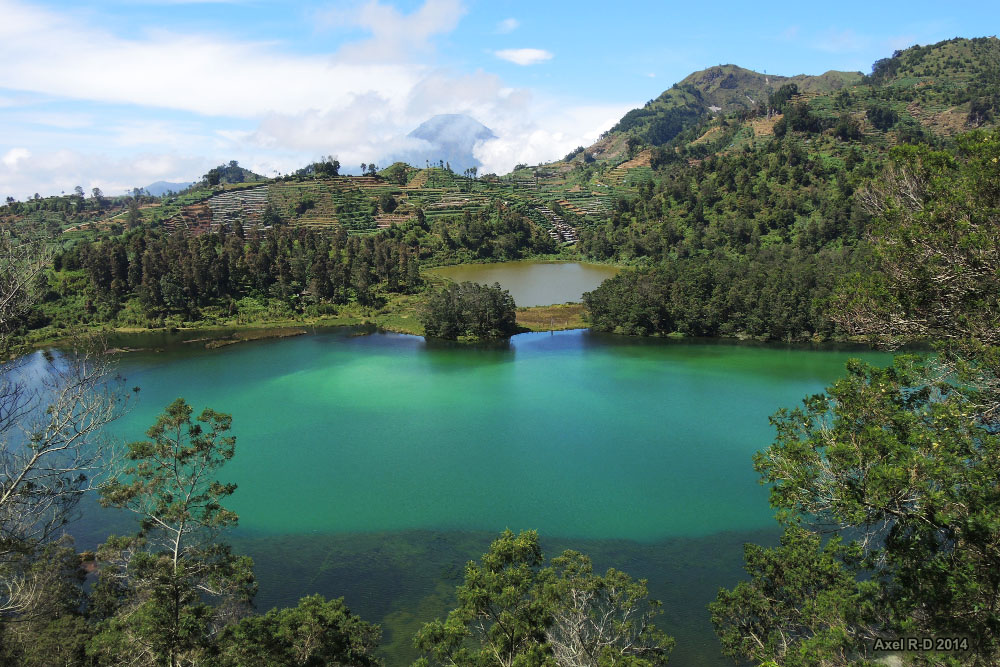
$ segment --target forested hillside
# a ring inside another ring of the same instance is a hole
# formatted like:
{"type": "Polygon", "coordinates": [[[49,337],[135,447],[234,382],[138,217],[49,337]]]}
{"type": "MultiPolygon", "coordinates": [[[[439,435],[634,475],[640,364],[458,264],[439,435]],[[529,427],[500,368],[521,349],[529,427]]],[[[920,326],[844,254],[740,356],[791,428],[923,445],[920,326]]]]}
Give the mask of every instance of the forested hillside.
{"type": "Polygon", "coordinates": [[[235,302],[250,298],[263,312],[286,319],[335,310],[337,306],[386,307],[385,295],[415,289],[420,267],[471,261],[497,261],[535,257],[581,258],[634,266],[586,298],[593,327],[622,333],[730,336],[790,340],[847,336],[828,314],[828,303],[843,276],[870,271],[867,237],[871,219],[858,199],[898,146],[922,144],[950,151],[961,133],[993,126],[1000,108],[1000,47],[993,37],[913,47],[875,63],[870,74],[831,72],[818,76],[775,77],[728,65],[697,71],[642,108],[631,111],[597,143],[547,165],[520,165],[509,175],[454,173],[445,164],[421,169],[400,163],[381,169],[370,163],[362,177],[340,176],[338,162],[329,157],[282,178],[264,179],[231,162],[212,170],[185,192],[154,198],[137,189],[128,196],[109,197],[97,190],[22,202],[11,199],[0,210],[0,224],[17,237],[54,245],[58,262],[47,300],[26,326],[56,329],[77,323],[125,326],[175,326],[236,316],[235,302]],[[146,242],[173,249],[197,247],[201,263],[233,267],[228,285],[196,280],[188,262],[146,260],[146,242]],[[237,256],[252,259],[253,268],[238,269],[237,256]],[[256,245],[285,249],[258,253],[256,245]]]}
{"type": "MultiPolygon", "coordinates": [[[[898,658],[914,665],[994,665],[1000,662],[1000,186],[1000,40],[984,38],[913,47],[875,63],[869,75],[830,72],[819,77],[773,77],[726,65],[697,73],[621,121],[599,142],[547,165],[522,165],[510,175],[454,174],[448,167],[366,166],[364,177],[344,177],[331,157],[281,179],[262,179],[232,163],[213,169],[198,184],[177,195],[107,197],[100,191],[8,202],[0,210],[0,346],[6,355],[86,329],[258,324],[320,318],[352,309],[372,318],[408,299],[422,303],[419,332],[444,338],[504,338],[517,331],[513,302],[500,286],[434,285],[420,269],[439,264],[538,257],[587,258],[630,267],[584,297],[593,328],[633,335],[690,335],[792,340],[851,337],[891,347],[914,341],[935,345],[934,357],[899,356],[888,369],[852,361],[843,380],[772,417],[776,440],[753,459],[783,533],[778,547],[745,546],[746,580],[728,583],[708,610],[726,656],[765,665],[873,665],[899,637],[928,638],[932,648],[898,658]]],[[[236,453],[230,415],[175,400],[109,470],[90,443],[127,408],[129,397],[103,349],[78,348],[60,358],[41,390],[19,361],[5,367],[0,395],[0,663],[98,665],[379,664],[380,629],[353,615],[342,601],[310,596],[285,609],[254,613],[256,581],[250,560],[233,552],[226,539],[238,516],[226,507],[235,489],[223,467],[236,453]],[[91,490],[103,505],[133,512],[140,520],[130,535],[108,537],[94,553],[81,554],[58,535],[91,490]]],[[[534,532],[504,533],[454,580],[454,612],[420,626],[412,640],[424,665],[664,665],[675,642],[651,624],[661,611],[643,581],[616,570],[596,574],[588,557],[570,550],[546,562],[534,532]]]]}
{"type": "MultiPolygon", "coordinates": [[[[872,75],[832,92],[803,91],[794,83],[784,83],[753,109],[707,117],[649,153],[650,173],[627,195],[619,197],[609,221],[582,230],[580,248],[585,257],[641,264],[638,273],[623,273],[587,298],[594,327],[626,333],[679,333],[794,339],[843,335],[828,315],[826,305],[838,280],[855,271],[867,272],[869,215],[859,204],[857,194],[883,170],[894,147],[920,143],[950,150],[958,133],[992,124],[997,106],[998,39],[954,40],[929,47],[915,47],[875,63],[872,75]]],[[[643,136],[645,125],[632,125],[629,136],[643,136]]]]}

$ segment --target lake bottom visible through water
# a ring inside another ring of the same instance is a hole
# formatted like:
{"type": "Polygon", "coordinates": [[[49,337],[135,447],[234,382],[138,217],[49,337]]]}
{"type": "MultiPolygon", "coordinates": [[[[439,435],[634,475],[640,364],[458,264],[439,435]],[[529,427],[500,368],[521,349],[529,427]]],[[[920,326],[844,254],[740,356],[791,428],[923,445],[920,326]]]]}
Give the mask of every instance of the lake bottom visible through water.
{"type": "MultiPolygon", "coordinates": [[[[257,603],[259,610],[296,604],[298,598],[318,591],[329,597],[343,597],[352,611],[369,621],[381,623],[383,631],[383,653],[389,665],[405,665],[420,657],[412,645],[412,638],[423,623],[434,618],[444,618],[455,605],[454,588],[462,583],[465,564],[480,557],[496,535],[484,532],[406,531],[402,532],[338,535],[288,535],[265,537],[238,536],[231,541],[238,551],[253,555],[260,587],[257,603]]],[[[743,577],[742,554],[745,541],[769,546],[778,543],[778,530],[730,532],[696,538],[678,538],[649,543],[626,540],[571,540],[542,537],[542,548],[549,559],[570,548],[591,556],[595,570],[603,573],[609,566],[627,572],[636,579],[647,578],[650,595],[664,603],[656,624],[677,640],[669,664],[684,667],[733,665],[732,661],[722,656],[705,606],[714,599],[720,586],[731,587],[743,577]]]]}
{"type": "MultiPolygon", "coordinates": [[[[248,343],[216,350],[199,349],[191,344],[123,356],[120,368],[128,386],[142,386],[138,405],[114,428],[123,440],[137,440],[170,401],[182,395],[198,412],[205,407],[232,414],[238,453],[217,475],[239,487],[226,504],[240,515],[240,526],[228,537],[236,550],[254,557],[260,589],[258,609],[289,605],[311,592],[344,599],[355,613],[383,626],[385,656],[390,667],[413,661],[412,636],[422,624],[451,610],[466,561],[479,558],[503,528],[538,530],[549,559],[569,547],[592,556],[597,571],[613,567],[649,581],[649,590],[665,607],[657,625],[677,639],[671,665],[724,665],[705,605],[743,577],[742,543],[776,544],[778,531],[750,459],[774,438],[767,417],[831,383],[852,355],[883,363],[889,357],[855,349],[721,344],[716,341],[641,340],[576,331],[517,335],[506,345],[482,347],[427,342],[416,337],[343,329],[271,342],[248,343]]],[[[131,527],[109,512],[89,507],[74,528],[80,548],[92,548],[111,532],[126,533],[131,527]]]]}

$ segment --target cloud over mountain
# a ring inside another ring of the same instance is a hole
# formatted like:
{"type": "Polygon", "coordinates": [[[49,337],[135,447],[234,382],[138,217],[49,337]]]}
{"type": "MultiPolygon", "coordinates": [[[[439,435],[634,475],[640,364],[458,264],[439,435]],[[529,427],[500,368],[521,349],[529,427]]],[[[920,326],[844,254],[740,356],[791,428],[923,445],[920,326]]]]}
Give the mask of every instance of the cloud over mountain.
{"type": "MultiPolygon", "coordinates": [[[[127,30],[95,8],[77,6],[60,9],[26,0],[0,0],[6,35],[0,47],[0,195],[54,194],[77,185],[98,186],[113,194],[156,180],[176,182],[200,177],[209,167],[234,158],[263,175],[289,172],[323,155],[333,154],[347,166],[395,155],[450,161],[455,168],[477,165],[502,174],[523,159],[552,159],[593,138],[631,104],[612,105],[615,111],[581,121],[580,107],[532,88],[514,86],[490,71],[441,65],[436,53],[439,41],[449,38],[471,9],[461,0],[426,0],[406,11],[384,0],[339,4],[311,15],[316,32],[331,35],[327,51],[299,49],[284,41],[245,37],[208,24],[202,30],[168,25],[127,30]],[[439,114],[458,114],[477,119],[493,130],[470,144],[434,143],[409,131],[439,114]]],[[[522,65],[544,62],[553,55],[541,49],[505,49],[495,53],[522,65]]],[[[517,19],[506,19],[488,26],[492,35],[519,29],[517,19]]]]}
{"type": "Polygon", "coordinates": [[[437,164],[440,160],[450,165],[454,172],[460,173],[471,167],[481,168],[483,164],[474,156],[474,150],[477,144],[497,137],[490,129],[470,116],[459,114],[439,114],[422,123],[407,135],[407,139],[412,140],[411,146],[390,156],[387,162],[402,161],[418,167],[424,167],[426,163],[437,164]]]}

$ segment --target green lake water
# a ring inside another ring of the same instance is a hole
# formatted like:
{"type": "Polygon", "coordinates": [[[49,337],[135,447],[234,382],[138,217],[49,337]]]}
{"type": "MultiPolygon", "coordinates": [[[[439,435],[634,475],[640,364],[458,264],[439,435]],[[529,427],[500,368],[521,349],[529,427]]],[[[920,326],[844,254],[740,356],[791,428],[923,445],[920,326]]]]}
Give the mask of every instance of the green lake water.
{"type": "MultiPolygon", "coordinates": [[[[129,386],[141,385],[140,402],[114,430],[136,440],[170,401],[181,395],[198,411],[206,406],[232,414],[238,452],[219,477],[240,486],[229,504],[240,516],[240,526],[232,542],[255,559],[261,585],[260,608],[289,603],[312,591],[346,599],[366,619],[383,623],[389,664],[402,664],[414,657],[408,641],[421,622],[446,612],[466,561],[482,554],[502,529],[537,529],[550,556],[569,546],[592,554],[598,567],[614,566],[650,580],[650,588],[666,605],[662,626],[679,640],[672,665],[723,665],[704,605],[741,576],[743,541],[773,542],[776,534],[765,491],[751,467],[751,455],[773,439],[767,416],[830,384],[851,355],[886,363],[887,355],[844,350],[636,339],[595,334],[585,330],[515,336],[508,346],[478,347],[426,342],[418,337],[339,330],[277,341],[243,344],[210,351],[183,344],[159,353],[134,353],[123,357],[121,370],[129,386]]],[[[77,530],[82,544],[101,538],[118,519],[91,507],[77,530]]]]}
{"type": "Polygon", "coordinates": [[[605,280],[617,274],[620,269],[613,266],[580,262],[551,262],[521,261],[486,264],[465,264],[431,269],[430,272],[457,282],[469,281],[484,284],[499,283],[511,293],[518,307],[525,307],[558,304],[581,301],[582,294],[595,289],[605,280]]]}

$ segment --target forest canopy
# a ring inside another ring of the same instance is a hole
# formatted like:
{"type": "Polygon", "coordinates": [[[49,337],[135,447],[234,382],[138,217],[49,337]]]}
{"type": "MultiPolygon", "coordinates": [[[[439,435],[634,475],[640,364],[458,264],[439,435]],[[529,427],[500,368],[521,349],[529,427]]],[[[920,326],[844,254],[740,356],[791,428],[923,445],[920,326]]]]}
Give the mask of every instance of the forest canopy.
{"type": "Polygon", "coordinates": [[[515,303],[509,292],[496,283],[492,285],[482,285],[470,282],[453,283],[431,294],[421,314],[421,321],[427,336],[451,340],[456,340],[461,337],[482,340],[507,338],[518,332],[515,303]]]}

